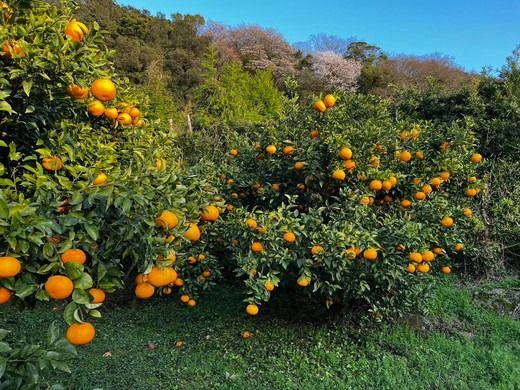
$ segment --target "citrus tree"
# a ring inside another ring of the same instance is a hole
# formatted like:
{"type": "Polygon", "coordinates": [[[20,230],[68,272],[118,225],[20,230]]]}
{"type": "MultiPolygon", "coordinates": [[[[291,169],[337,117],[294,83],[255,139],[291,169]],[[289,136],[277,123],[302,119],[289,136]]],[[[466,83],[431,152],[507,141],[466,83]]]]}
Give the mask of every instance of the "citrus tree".
{"type": "Polygon", "coordinates": [[[302,293],[321,297],[326,305],[342,303],[354,308],[365,308],[376,320],[402,313],[408,308],[418,306],[426,295],[429,282],[461,268],[465,257],[474,255],[479,251],[473,235],[483,227],[471,205],[484,186],[477,176],[477,167],[483,156],[474,152],[475,140],[470,125],[462,122],[438,128],[431,122],[412,122],[394,119],[387,100],[361,95],[341,95],[337,104],[335,96],[327,95],[323,100],[317,100],[312,111],[289,106],[286,119],[255,134],[232,141],[226,165],[220,174],[220,183],[233,211],[218,225],[248,290],[247,313],[256,315],[263,300],[267,302],[279,286],[296,285],[302,293]]]}
{"type": "Polygon", "coordinates": [[[1,2],[0,40],[2,44],[0,85],[0,302],[53,300],[67,302],[63,313],[68,324],[67,339],[76,346],[89,343],[95,335],[95,328],[86,318],[101,316],[100,308],[107,294],[123,287],[125,279],[136,276],[135,295],[145,300],[156,294],[171,295],[174,289],[189,306],[195,306],[199,289],[209,287],[218,275],[215,258],[206,252],[205,225],[218,219],[222,202],[216,191],[196,169],[183,169],[178,162],[179,155],[172,136],[151,113],[144,119],[143,112],[149,112],[146,102],[136,100],[132,88],[115,74],[97,24],[88,25],[71,18],[74,3],[65,0],[57,7],[40,0],[1,2]]]}

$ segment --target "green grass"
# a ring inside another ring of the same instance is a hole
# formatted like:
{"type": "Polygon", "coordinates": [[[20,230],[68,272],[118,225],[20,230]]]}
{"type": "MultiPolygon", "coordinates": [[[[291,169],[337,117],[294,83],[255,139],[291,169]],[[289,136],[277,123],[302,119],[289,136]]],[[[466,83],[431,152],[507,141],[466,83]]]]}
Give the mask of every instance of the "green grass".
{"type": "MultiPolygon", "coordinates": [[[[73,363],[73,374],[54,374],[53,380],[76,389],[126,389],[219,388],[240,389],[257,387],[268,388],[328,389],[333,388],[364,389],[520,389],[520,322],[482,308],[474,297],[475,290],[489,288],[519,289],[519,281],[509,281],[462,289],[449,283],[438,288],[430,305],[428,317],[416,316],[411,320],[384,326],[360,327],[340,319],[315,318],[305,306],[286,298],[264,309],[258,318],[247,318],[243,314],[242,292],[223,288],[205,298],[195,310],[189,310],[180,306],[175,299],[117,307],[106,312],[103,319],[96,321],[98,334],[93,344],[80,349],[78,357],[73,363]],[[246,329],[254,333],[253,339],[243,340],[240,333],[246,329]],[[187,344],[180,349],[173,346],[179,339],[187,344]],[[148,342],[156,344],[156,350],[149,350],[148,342]],[[112,357],[102,357],[110,350],[112,357]]],[[[61,310],[50,304],[43,307],[19,313],[10,308],[1,309],[0,327],[15,330],[22,337],[40,341],[50,321],[61,318],[61,310]]]]}

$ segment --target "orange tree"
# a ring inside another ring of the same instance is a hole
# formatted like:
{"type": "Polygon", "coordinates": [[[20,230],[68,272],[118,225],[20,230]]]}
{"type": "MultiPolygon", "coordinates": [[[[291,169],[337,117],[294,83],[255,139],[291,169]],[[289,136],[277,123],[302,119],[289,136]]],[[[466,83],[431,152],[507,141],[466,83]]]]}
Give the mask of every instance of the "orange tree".
{"type": "Polygon", "coordinates": [[[258,130],[255,135],[231,140],[228,161],[220,176],[220,183],[233,211],[218,226],[248,289],[247,312],[255,316],[262,301],[267,301],[278,286],[295,285],[304,293],[321,297],[328,307],[336,302],[367,309],[376,320],[401,313],[425,300],[428,284],[461,267],[465,256],[475,256],[478,251],[473,235],[483,228],[471,205],[483,187],[475,172],[483,156],[474,152],[475,140],[470,127],[463,123],[454,123],[450,126],[436,127],[428,121],[414,123],[394,119],[389,102],[375,97],[356,95],[341,97],[337,104],[333,95],[316,102],[313,110],[302,110],[289,106],[286,119],[258,130]]]}
{"type": "Polygon", "coordinates": [[[215,258],[205,251],[205,225],[218,219],[222,200],[196,169],[184,170],[178,162],[178,153],[172,137],[151,114],[146,120],[141,113],[147,111],[147,104],[132,97],[131,89],[115,76],[97,24],[88,26],[71,18],[73,3],[64,0],[58,9],[42,0],[1,2],[0,42],[2,46],[0,82],[0,304],[10,301],[55,300],[67,302],[64,313],[69,326],[67,339],[78,346],[87,343],[95,336],[95,329],[87,320],[88,316],[98,317],[106,294],[122,287],[125,275],[129,277],[138,273],[136,296],[147,299],[156,293],[170,295],[174,290],[191,306],[195,306],[198,288],[207,288],[218,275],[215,258]]]}

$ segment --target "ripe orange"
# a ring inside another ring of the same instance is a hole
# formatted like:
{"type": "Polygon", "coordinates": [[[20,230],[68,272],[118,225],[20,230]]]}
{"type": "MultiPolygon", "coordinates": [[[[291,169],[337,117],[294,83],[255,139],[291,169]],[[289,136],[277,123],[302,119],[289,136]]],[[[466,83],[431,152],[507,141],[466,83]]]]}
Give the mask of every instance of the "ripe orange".
{"type": "Polygon", "coordinates": [[[103,115],[105,110],[104,104],[97,100],[95,100],[90,103],[89,104],[87,110],[89,114],[95,117],[99,117],[103,115]]]}
{"type": "Polygon", "coordinates": [[[310,135],[311,139],[315,139],[318,138],[319,134],[319,131],[317,130],[312,130],[310,133],[310,135]]]}
{"type": "Polygon", "coordinates": [[[377,249],[373,248],[368,248],[364,250],[363,255],[364,258],[369,261],[374,261],[377,259],[378,255],[377,249]]]}
{"type": "Polygon", "coordinates": [[[132,124],[132,120],[131,116],[127,113],[120,113],[117,118],[118,123],[123,126],[128,126],[132,124]]]}
{"type": "Polygon", "coordinates": [[[418,191],[418,192],[414,194],[414,198],[417,200],[422,200],[426,199],[426,194],[424,192],[420,191],[418,191]]]}
{"type": "Polygon", "coordinates": [[[316,256],[317,255],[324,253],[325,250],[324,250],[323,246],[319,245],[313,245],[310,250],[311,254],[316,256]]]}
{"type": "Polygon", "coordinates": [[[248,304],[246,308],[246,313],[252,316],[254,316],[258,314],[259,310],[258,306],[254,304],[248,304]]]}
{"type": "Polygon", "coordinates": [[[451,272],[451,267],[447,266],[444,266],[442,269],[442,273],[446,274],[450,274],[451,272]]]}
{"type": "Polygon", "coordinates": [[[391,181],[389,180],[384,180],[382,183],[382,190],[387,191],[391,190],[393,186],[391,181]]]}
{"type": "MultiPolygon", "coordinates": [[[[103,102],[109,101],[113,99],[117,96],[117,90],[115,84],[111,80],[107,79],[96,79],[91,86],[91,91],[94,96],[97,99],[103,102]]],[[[130,119],[131,124],[131,119],[130,115],[126,114],[130,119]]]]}
{"type": "Polygon", "coordinates": [[[419,160],[424,160],[424,153],[421,151],[417,151],[415,154],[416,158],[419,160]]]}
{"type": "Polygon", "coordinates": [[[434,260],[435,258],[435,254],[431,251],[424,251],[421,256],[422,257],[422,261],[426,262],[430,262],[434,260]]]}
{"type": "Polygon", "coordinates": [[[202,277],[206,278],[206,279],[211,277],[211,272],[207,270],[203,271],[201,275],[202,275],[202,277]]]}
{"type": "Polygon", "coordinates": [[[464,249],[464,243],[456,243],[454,248],[455,252],[462,252],[464,249]]]}
{"type": "Polygon", "coordinates": [[[66,91],[69,96],[75,100],[83,100],[87,98],[89,94],[89,90],[88,88],[79,86],[75,84],[70,84],[72,85],[69,85],[66,91]]]}
{"type": "Polygon", "coordinates": [[[234,149],[231,149],[229,152],[230,155],[233,156],[237,156],[238,154],[238,150],[234,149]]]}
{"type": "Polygon", "coordinates": [[[433,191],[433,187],[428,184],[424,184],[426,185],[423,185],[421,189],[423,193],[424,192],[427,195],[431,194],[433,191]]]}
{"type": "Polygon", "coordinates": [[[473,216],[473,212],[471,208],[470,208],[467,207],[463,209],[463,212],[464,216],[468,217],[469,218],[473,216]]]}
{"type": "Polygon", "coordinates": [[[111,108],[105,108],[104,114],[105,118],[109,119],[110,120],[116,120],[119,114],[117,109],[113,107],[109,107],[111,108]]]}
{"type": "Polygon", "coordinates": [[[401,206],[405,208],[409,208],[411,206],[412,202],[410,200],[406,199],[405,199],[400,202],[401,206]]]}
{"type": "Polygon", "coordinates": [[[249,339],[253,336],[252,333],[246,330],[242,332],[242,338],[245,339],[249,339]]]}
{"type": "Polygon", "coordinates": [[[404,162],[409,162],[412,158],[412,156],[410,152],[405,150],[406,151],[401,151],[399,155],[399,159],[404,162]]]}
{"type": "Polygon", "coordinates": [[[283,240],[288,243],[294,243],[296,240],[296,235],[292,232],[285,232],[283,235],[283,240]]]}
{"type": "Polygon", "coordinates": [[[60,170],[63,166],[62,160],[58,157],[56,156],[52,156],[50,157],[46,157],[42,159],[42,164],[43,168],[49,171],[55,171],[60,170]]]}
{"type": "Polygon", "coordinates": [[[80,22],[75,19],[72,19],[66,26],[64,30],[65,35],[73,41],[76,42],[80,42],[84,40],[85,34],[87,34],[89,30],[88,29],[84,24],[80,22]]]}
{"type": "Polygon", "coordinates": [[[256,229],[258,225],[256,221],[257,220],[251,219],[253,218],[248,218],[245,223],[248,228],[252,230],[256,229]]]}
{"type": "Polygon", "coordinates": [[[283,154],[286,156],[292,156],[294,154],[295,150],[294,146],[288,145],[283,148],[283,154]]]}
{"type": "Polygon", "coordinates": [[[216,221],[219,217],[220,213],[219,214],[219,210],[216,206],[212,205],[208,205],[210,206],[205,207],[202,212],[200,216],[201,220],[208,222],[212,222],[216,221]]]}
{"type": "Polygon", "coordinates": [[[169,284],[174,282],[177,277],[177,274],[173,268],[165,268],[153,267],[150,272],[146,275],[147,279],[147,283],[151,284],[154,287],[163,287],[169,284]]]}
{"type": "Polygon", "coordinates": [[[12,59],[13,55],[22,56],[23,56],[23,51],[22,47],[18,42],[14,41],[15,42],[10,42],[6,40],[6,41],[3,42],[2,47],[2,51],[7,58],[12,59]]]}
{"type": "Polygon", "coordinates": [[[197,301],[193,299],[189,299],[187,303],[188,306],[193,308],[194,307],[197,305],[197,301]]]}
{"type": "Polygon", "coordinates": [[[294,168],[296,170],[303,170],[304,168],[304,163],[300,161],[296,162],[295,161],[294,168]]]}
{"type": "Polygon", "coordinates": [[[478,190],[474,188],[471,188],[467,189],[465,193],[466,195],[467,196],[472,198],[476,196],[478,194],[478,190]]]}
{"type": "Polygon", "coordinates": [[[179,348],[184,346],[186,344],[182,341],[176,341],[175,346],[175,347],[179,348]]]}
{"type": "Polygon", "coordinates": [[[369,206],[371,202],[370,199],[371,198],[367,196],[363,196],[360,201],[360,203],[366,206],[369,206]]]}
{"type": "Polygon", "coordinates": [[[451,175],[449,171],[443,171],[438,175],[443,179],[441,180],[448,181],[450,177],[450,175],[451,175]]]}
{"type": "Polygon", "coordinates": [[[276,153],[277,149],[275,145],[268,145],[265,149],[266,153],[270,155],[274,155],[276,153]]]}
{"type": "Polygon", "coordinates": [[[407,272],[411,273],[415,273],[416,269],[415,265],[411,264],[408,264],[407,269],[406,267],[407,272]]]}
{"type": "Polygon", "coordinates": [[[348,170],[354,170],[357,166],[355,161],[353,160],[345,160],[343,164],[343,167],[348,170]]]}
{"type": "Polygon", "coordinates": [[[336,101],[336,99],[333,95],[329,94],[328,96],[327,94],[323,100],[324,104],[325,104],[326,108],[331,108],[335,105],[336,101]]]}
{"type": "Polygon", "coordinates": [[[175,280],[174,284],[175,286],[180,287],[184,286],[184,284],[185,284],[183,279],[179,277],[175,280]]]}
{"type": "Polygon", "coordinates": [[[417,185],[421,184],[422,180],[422,178],[420,178],[416,177],[412,179],[412,183],[416,185],[417,185]]]}
{"type": "Polygon", "coordinates": [[[156,225],[162,228],[167,230],[175,228],[178,224],[179,220],[176,214],[170,211],[166,210],[165,209],[155,220],[156,225]]]}
{"type": "Polygon", "coordinates": [[[470,159],[472,163],[477,164],[481,162],[482,160],[482,155],[478,153],[474,153],[471,157],[470,159]]]}
{"type": "Polygon", "coordinates": [[[378,191],[382,189],[382,182],[379,180],[372,180],[369,185],[369,188],[374,191],[378,191]]]}
{"type": "Polygon", "coordinates": [[[279,183],[275,183],[271,185],[274,192],[279,192],[281,188],[280,184],[279,183]]]}
{"type": "Polygon", "coordinates": [[[437,255],[441,255],[445,252],[444,251],[443,249],[439,247],[435,247],[434,249],[433,247],[433,253],[437,255]]]}
{"type": "Polygon", "coordinates": [[[87,258],[86,254],[83,250],[79,249],[68,249],[61,255],[61,259],[63,263],[65,263],[74,262],[82,265],[86,262],[87,258]]]}
{"type": "Polygon", "coordinates": [[[340,149],[339,154],[339,158],[343,160],[348,160],[352,159],[353,155],[353,153],[351,149],[347,147],[344,147],[340,149]]]}
{"type": "Polygon", "coordinates": [[[140,274],[138,274],[135,278],[134,282],[135,282],[136,285],[143,283],[144,283],[148,280],[147,279],[146,275],[140,274]]]}
{"type": "Polygon", "coordinates": [[[155,291],[155,287],[152,285],[146,282],[136,285],[134,292],[135,292],[135,296],[140,299],[148,299],[152,297],[154,295],[155,291]]]}
{"type": "Polygon", "coordinates": [[[263,244],[259,242],[253,242],[251,245],[251,251],[254,253],[258,254],[262,252],[264,248],[263,244]]]}
{"type": "Polygon", "coordinates": [[[454,222],[453,218],[452,218],[449,216],[444,216],[441,221],[441,225],[446,228],[449,228],[453,226],[454,222]]]}
{"type": "Polygon", "coordinates": [[[13,257],[9,256],[0,257],[0,278],[7,278],[14,277],[19,274],[22,270],[22,263],[17,259],[13,257]]]}
{"type": "Polygon", "coordinates": [[[135,107],[132,107],[125,110],[125,112],[129,114],[134,120],[140,117],[141,115],[141,113],[139,109],[135,107]]]}
{"type": "Polygon", "coordinates": [[[72,345],[79,346],[85,345],[89,343],[94,339],[96,332],[94,326],[90,323],[84,322],[82,323],[75,323],[69,326],[66,332],[66,338],[72,345]]]}
{"type": "Polygon", "coordinates": [[[471,177],[468,177],[468,181],[469,183],[473,183],[477,182],[477,177],[473,176],[469,176],[471,177]]]}
{"type": "Polygon", "coordinates": [[[309,277],[301,275],[297,280],[297,282],[298,286],[303,287],[308,287],[310,284],[311,280],[309,277]]]}
{"type": "Polygon", "coordinates": [[[95,304],[102,303],[105,301],[106,296],[105,292],[101,289],[96,288],[92,288],[88,290],[88,292],[93,298],[91,303],[95,304]]]}
{"type": "Polygon", "coordinates": [[[341,181],[345,180],[346,176],[346,174],[344,170],[341,169],[337,169],[333,171],[332,176],[332,177],[334,180],[341,181]]]}
{"type": "Polygon", "coordinates": [[[0,287],[0,304],[4,304],[10,301],[12,297],[12,292],[6,288],[4,287],[0,287]]]}
{"type": "Polygon", "coordinates": [[[189,295],[184,294],[183,296],[182,294],[180,298],[181,302],[185,303],[189,303],[188,302],[190,299],[189,295]]]}
{"type": "Polygon", "coordinates": [[[430,269],[430,267],[428,263],[422,263],[417,266],[417,271],[421,273],[428,273],[430,269]]]}
{"type": "Polygon", "coordinates": [[[104,172],[100,172],[94,179],[92,184],[95,186],[97,186],[102,185],[106,183],[108,179],[108,177],[104,172]]]}
{"type": "Polygon", "coordinates": [[[430,180],[431,187],[432,186],[436,188],[440,187],[442,183],[443,179],[440,177],[435,177],[430,180]]]}
{"type": "Polygon", "coordinates": [[[421,253],[417,252],[411,252],[408,256],[409,260],[416,263],[420,263],[422,261],[422,257],[421,253]]]}
{"type": "Polygon", "coordinates": [[[324,113],[325,112],[327,108],[325,104],[322,100],[319,100],[314,103],[313,107],[316,111],[320,113],[324,113]]]}
{"type": "Polygon", "coordinates": [[[271,280],[267,280],[264,285],[265,289],[269,292],[271,292],[273,291],[275,287],[273,282],[271,280]]]}
{"type": "Polygon", "coordinates": [[[46,292],[50,298],[57,300],[63,300],[68,298],[73,293],[74,287],[72,280],[66,276],[60,275],[55,275],[49,277],[46,282],[44,287],[46,292]]]}

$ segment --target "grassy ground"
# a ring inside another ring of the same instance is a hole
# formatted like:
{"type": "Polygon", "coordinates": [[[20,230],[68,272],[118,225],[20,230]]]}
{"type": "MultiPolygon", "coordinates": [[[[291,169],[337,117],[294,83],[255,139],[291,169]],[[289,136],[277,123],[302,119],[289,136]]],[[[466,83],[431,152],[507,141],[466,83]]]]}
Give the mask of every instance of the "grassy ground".
{"type": "MultiPolygon", "coordinates": [[[[178,306],[174,299],[143,303],[110,309],[97,323],[98,335],[93,344],[82,349],[73,364],[73,375],[57,374],[53,379],[75,389],[161,389],[184,388],[268,388],[329,389],[334,388],[365,389],[520,389],[520,322],[479,303],[479,299],[488,292],[520,291],[520,281],[512,279],[493,284],[464,289],[449,283],[437,289],[427,317],[415,316],[405,322],[368,328],[353,326],[342,320],[310,320],[305,309],[287,301],[267,310],[257,318],[247,318],[241,314],[243,309],[241,293],[220,288],[217,294],[209,295],[194,311],[178,306]],[[242,340],[241,332],[246,329],[254,333],[251,340],[242,340]],[[185,347],[174,347],[175,341],[185,341],[185,347]],[[102,357],[110,351],[111,357],[102,357]]],[[[41,340],[50,321],[61,317],[61,310],[50,304],[45,307],[19,313],[10,308],[0,309],[0,326],[17,332],[30,339],[41,340]]]]}

